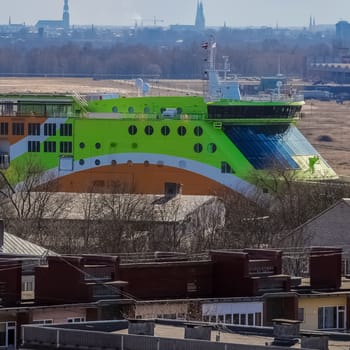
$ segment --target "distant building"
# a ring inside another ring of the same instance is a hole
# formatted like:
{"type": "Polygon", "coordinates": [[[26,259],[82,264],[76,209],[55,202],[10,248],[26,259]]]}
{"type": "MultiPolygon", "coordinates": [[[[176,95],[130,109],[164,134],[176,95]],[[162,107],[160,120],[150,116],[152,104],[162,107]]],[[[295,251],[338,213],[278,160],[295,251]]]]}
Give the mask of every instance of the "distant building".
{"type": "Polygon", "coordinates": [[[350,23],[346,21],[338,21],[340,22],[336,23],[336,39],[339,44],[343,47],[345,46],[347,47],[349,46],[350,38],[350,23]]]}
{"type": "Polygon", "coordinates": [[[68,31],[70,27],[70,20],[69,9],[68,0],[64,0],[64,6],[62,20],[39,20],[36,25],[36,27],[38,31],[43,30],[61,30],[68,31]]]}

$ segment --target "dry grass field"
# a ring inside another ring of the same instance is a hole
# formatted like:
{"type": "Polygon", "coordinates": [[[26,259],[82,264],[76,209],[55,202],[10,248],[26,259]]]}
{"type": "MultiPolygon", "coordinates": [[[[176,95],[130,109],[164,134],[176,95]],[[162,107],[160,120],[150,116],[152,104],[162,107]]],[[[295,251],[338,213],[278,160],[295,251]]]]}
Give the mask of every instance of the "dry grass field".
{"type": "MultiPolygon", "coordinates": [[[[339,175],[350,176],[350,102],[344,102],[344,104],[337,104],[335,101],[325,102],[316,101],[312,100],[307,102],[303,109],[303,117],[298,123],[299,128],[339,175]]],[[[77,93],[83,94],[108,93],[118,93],[119,95],[136,96],[138,93],[133,80],[126,81],[112,80],[95,80],[86,78],[0,78],[0,94],[3,93],[77,93]]],[[[186,95],[202,94],[204,85],[202,81],[174,81],[161,80],[157,81],[151,81],[151,95],[186,95]]]]}

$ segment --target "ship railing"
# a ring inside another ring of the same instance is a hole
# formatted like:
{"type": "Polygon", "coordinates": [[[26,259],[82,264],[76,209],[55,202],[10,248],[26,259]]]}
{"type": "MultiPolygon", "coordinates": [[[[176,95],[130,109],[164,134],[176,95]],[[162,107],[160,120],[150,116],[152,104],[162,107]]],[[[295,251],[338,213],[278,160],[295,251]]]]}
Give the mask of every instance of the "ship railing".
{"type": "Polygon", "coordinates": [[[160,113],[159,114],[155,113],[108,113],[91,112],[86,114],[86,118],[97,119],[117,119],[140,120],[202,120],[206,118],[206,114],[179,114],[172,116],[165,116],[160,113]]]}
{"type": "Polygon", "coordinates": [[[304,95],[300,94],[290,95],[280,94],[263,94],[265,95],[244,96],[243,95],[242,100],[247,101],[252,101],[271,102],[300,102],[304,101],[304,95]]]}
{"type": "Polygon", "coordinates": [[[0,111],[0,117],[30,117],[51,118],[68,118],[75,117],[78,115],[72,112],[52,113],[45,113],[27,112],[29,111],[24,112],[20,112],[16,111],[17,112],[12,112],[0,111]]]}

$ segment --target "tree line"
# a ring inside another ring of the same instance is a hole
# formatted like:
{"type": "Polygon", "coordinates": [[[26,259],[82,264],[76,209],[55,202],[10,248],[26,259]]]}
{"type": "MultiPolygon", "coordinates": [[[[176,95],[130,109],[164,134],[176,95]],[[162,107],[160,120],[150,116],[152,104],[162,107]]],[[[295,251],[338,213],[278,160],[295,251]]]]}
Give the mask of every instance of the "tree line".
{"type": "MultiPolygon", "coordinates": [[[[203,77],[207,62],[208,52],[200,47],[200,43],[195,41],[190,43],[164,46],[149,46],[141,44],[130,45],[123,43],[101,47],[91,42],[86,42],[82,44],[73,42],[59,45],[51,45],[35,47],[16,45],[0,46],[0,75],[24,75],[85,76],[119,78],[133,78],[137,76],[145,76],[175,79],[183,78],[192,79],[199,79],[203,77]]],[[[218,44],[217,61],[219,65],[222,56],[229,56],[232,73],[253,76],[262,76],[280,73],[301,77],[305,73],[306,58],[312,55],[330,55],[332,51],[331,44],[321,43],[299,46],[297,41],[290,42],[274,39],[267,39],[260,42],[235,42],[224,41],[218,44]]]]}
{"type": "Polygon", "coordinates": [[[265,186],[271,195],[271,199],[261,204],[258,194],[254,201],[249,200],[234,192],[217,193],[208,201],[194,204],[190,215],[184,216],[181,197],[167,198],[156,196],[150,201],[148,196],[137,194],[129,194],[133,191],[122,183],[116,184],[107,194],[96,193],[93,187],[89,193],[81,194],[57,194],[57,183],[55,179],[45,177],[40,164],[33,162],[12,167],[12,176],[26,179],[15,190],[6,179],[4,173],[0,178],[0,215],[4,220],[7,231],[57,252],[65,254],[94,253],[126,253],[164,251],[172,251],[196,253],[212,249],[268,248],[299,247],[307,243],[307,238],[291,234],[295,228],[304,223],[332,205],[342,198],[350,197],[350,186],[346,183],[303,183],[295,181],[292,174],[276,169],[271,170],[270,182],[256,176],[256,183],[265,186]],[[75,211],[80,212],[79,217],[70,214],[75,211]]]}

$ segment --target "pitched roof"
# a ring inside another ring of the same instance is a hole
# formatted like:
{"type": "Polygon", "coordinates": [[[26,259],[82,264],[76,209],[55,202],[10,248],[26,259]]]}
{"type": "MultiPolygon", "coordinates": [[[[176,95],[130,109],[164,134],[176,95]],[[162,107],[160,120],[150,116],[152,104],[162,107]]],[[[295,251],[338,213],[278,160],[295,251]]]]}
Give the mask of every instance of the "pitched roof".
{"type": "Polygon", "coordinates": [[[342,198],[332,205],[315,216],[297,227],[291,230],[287,235],[282,238],[282,241],[286,239],[290,236],[302,229],[306,226],[308,225],[322,216],[326,213],[339,205],[339,204],[344,203],[350,207],[350,198],[342,198]]]}
{"type": "Polygon", "coordinates": [[[4,240],[3,245],[0,252],[4,254],[17,255],[39,256],[52,255],[57,255],[52,251],[47,249],[40,246],[18,237],[10,233],[4,232],[4,240]]]}

